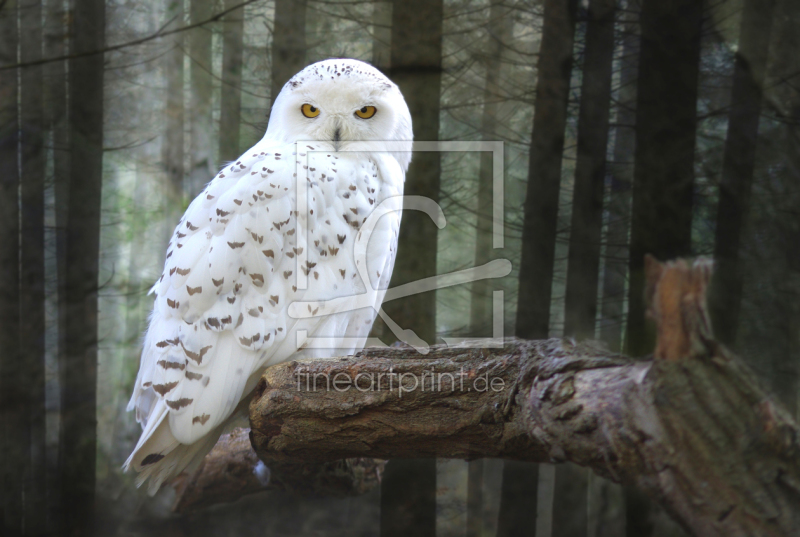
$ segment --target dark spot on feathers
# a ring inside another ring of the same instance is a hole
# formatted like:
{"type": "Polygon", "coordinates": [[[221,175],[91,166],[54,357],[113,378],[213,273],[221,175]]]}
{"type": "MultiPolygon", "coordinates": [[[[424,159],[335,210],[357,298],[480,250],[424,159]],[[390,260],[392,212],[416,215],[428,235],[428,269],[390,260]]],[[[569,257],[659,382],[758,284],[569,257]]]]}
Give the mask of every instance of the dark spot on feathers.
{"type": "Polygon", "coordinates": [[[294,272],[290,271],[284,271],[283,274],[284,278],[288,280],[288,279],[292,274],[294,272]]]}
{"type": "Polygon", "coordinates": [[[202,414],[201,416],[197,416],[193,417],[192,422],[192,424],[199,423],[203,425],[210,419],[210,415],[206,414],[202,414]]]}
{"type": "Polygon", "coordinates": [[[185,370],[185,364],[165,360],[161,360],[156,363],[164,369],[172,369],[185,370]]]}
{"type": "Polygon", "coordinates": [[[171,299],[167,299],[167,302],[168,306],[174,309],[175,309],[179,308],[180,304],[178,301],[175,301],[171,299]]]}
{"type": "Polygon", "coordinates": [[[181,346],[183,349],[186,356],[191,359],[195,361],[198,365],[201,364],[202,360],[204,356],[212,347],[211,345],[203,347],[198,353],[186,349],[181,341],[181,346]]]}
{"type": "Polygon", "coordinates": [[[346,274],[346,270],[344,269],[339,269],[339,271],[343,279],[344,279],[346,274]]]}
{"type": "Polygon", "coordinates": [[[191,222],[187,221],[186,223],[186,227],[190,229],[192,231],[196,231],[200,227],[192,225],[191,222]]]}
{"type": "Polygon", "coordinates": [[[192,372],[187,370],[186,372],[185,370],[185,377],[190,380],[199,380],[203,378],[202,374],[192,372]]]}
{"type": "Polygon", "coordinates": [[[337,233],[337,237],[339,244],[343,244],[346,238],[346,235],[338,235],[337,233]]]}
{"type": "Polygon", "coordinates": [[[191,270],[192,269],[186,269],[176,268],[177,273],[181,276],[185,276],[189,274],[191,270]]]}
{"type": "Polygon", "coordinates": [[[153,453],[148,455],[142,460],[141,465],[142,466],[153,464],[163,459],[165,455],[157,453],[153,453]]]}
{"type": "Polygon", "coordinates": [[[274,260],[274,251],[271,249],[267,250],[263,250],[262,253],[267,257],[273,258],[274,260]]]}
{"type": "Polygon", "coordinates": [[[231,249],[233,249],[240,248],[244,246],[244,242],[232,242],[228,241],[227,243],[231,249]]]}
{"type": "Polygon", "coordinates": [[[165,384],[157,384],[153,385],[153,388],[159,395],[164,396],[178,385],[178,381],[176,381],[165,384]]]}
{"type": "Polygon", "coordinates": [[[194,294],[201,293],[202,291],[202,286],[197,286],[199,287],[192,288],[187,285],[186,287],[188,292],[189,296],[193,296],[194,294]]]}
{"type": "Polygon", "coordinates": [[[219,280],[213,279],[212,277],[212,282],[214,286],[218,287],[222,285],[224,282],[224,277],[219,280]]]}
{"type": "Polygon", "coordinates": [[[185,407],[189,405],[193,402],[193,399],[187,398],[182,398],[176,401],[171,401],[167,400],[166,403],[169,407],[175,410],[185,407]]]}

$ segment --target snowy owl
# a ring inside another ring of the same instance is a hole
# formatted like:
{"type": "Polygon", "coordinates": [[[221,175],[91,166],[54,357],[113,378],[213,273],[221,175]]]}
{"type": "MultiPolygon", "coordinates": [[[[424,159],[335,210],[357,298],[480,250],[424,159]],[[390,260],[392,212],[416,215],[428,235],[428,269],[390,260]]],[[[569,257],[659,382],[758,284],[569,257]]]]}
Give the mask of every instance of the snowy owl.
{"type": "Polygon", "coordinates": [[[154,494],[164,481],[197,466],[215,443],[240,402],[246,401],[266,367],[291,359],[352,354],[363,347],[387,287],[395,260],[404,178],[411,158],[412,128],[409,110],[398,87],[371,65],[351,59],[332,59],[309,65],[285,84],[274,104],[265,137],[235,161],[225,166],[186,210],[169,242],[163,274],[153,287],[155,302],[143,346],[140,367],[128,409],[134,411],[144,431],[124,467],[137,470],[139,485],[149,478],[149,491],[154,494]],[[340,309],[326,315],[326,302],[357,295],[370,297],[369,307],[349,311],[340,309]],[[308,315],[292,315],[292,303],[308,307],[308,315]],[[378,206],[387,207],[376,223],[368,220],[378,206]],[[361,236],[367,225],[370,237],[361,236]]]}

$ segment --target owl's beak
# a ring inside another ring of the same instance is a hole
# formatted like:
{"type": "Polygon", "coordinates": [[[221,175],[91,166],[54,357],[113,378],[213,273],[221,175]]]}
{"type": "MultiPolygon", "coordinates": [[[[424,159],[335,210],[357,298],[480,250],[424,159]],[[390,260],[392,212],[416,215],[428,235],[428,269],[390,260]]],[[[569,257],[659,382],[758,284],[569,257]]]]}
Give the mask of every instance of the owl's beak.
{"type": "Polygon", "coordinates": [[[337,125],[334,131],[333,142],[335,150],[335,151],[339,151],[339,144],[341,140],[341,131],[340,127],[337,122],[337,125]]]}

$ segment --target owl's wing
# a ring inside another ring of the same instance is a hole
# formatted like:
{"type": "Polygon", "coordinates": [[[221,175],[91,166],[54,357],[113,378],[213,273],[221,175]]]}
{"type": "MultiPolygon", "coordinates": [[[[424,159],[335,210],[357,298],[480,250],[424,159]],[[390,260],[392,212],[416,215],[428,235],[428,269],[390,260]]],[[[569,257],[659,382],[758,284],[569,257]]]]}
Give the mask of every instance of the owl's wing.
{"type": "MultiPolygon", "coordinates": [[[[335,339],[344,336],[351,317],[348,313],[292,320],[286,310],[291,300],[317,300],[324,311],[325,300],[363,291],[364,286],[356,274],[353,248],[356,232],[379,197],[385,195],[374,161],[326,153],[321,146],[309,145],[296,156],[294,147],[257,145],[233,164],[227,165],[193,202],[181,220],[169,245],[164,272],[153,288],[156,299],[141,358],[140,370],[129,406],[145,430],[126,464],[140,472],[140,482],[151,476],[151,491],[192,463],[197,463],[218,438],[219,432],[244,395],[250,392],[265,365],[286,360],[298,351],[297,331],[335,339]],[[303,166],[309,212],[306,219],[297,216],[296,166],[303,166]],[[301,272],[308,283],[304,290],[297,280],[301,272]]],[[[324,354],[351,350],[336,344],[324,354]]]]}

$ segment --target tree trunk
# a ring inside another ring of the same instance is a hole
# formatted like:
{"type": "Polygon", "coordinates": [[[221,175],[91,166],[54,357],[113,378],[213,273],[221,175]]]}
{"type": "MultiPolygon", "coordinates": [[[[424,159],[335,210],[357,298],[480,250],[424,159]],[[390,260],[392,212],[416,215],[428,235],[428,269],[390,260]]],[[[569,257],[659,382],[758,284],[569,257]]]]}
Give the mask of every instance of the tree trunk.
{"type": "Polygon", "coordinates": [[[733,345],[735,341],[741,303],[743,279],[739,262],[739,253],[743,227],[749,213],[763,88],[776,0],[745,0],[744,5],[733,80],[732,96],[719,196],[714,255],[718,273],[711,295],[711,305],[716,331],[721,341],[727,345],[733,345]]]}
{"type": "MultiPolygon", "coordinates": [[[[45,80],[43,86],[47,127],[52,133],[52,178],[54,201],[55,225],[55,264],[57,299],[57,349],[64,349],[66,333],[66,237],[69,191],[70,162],[69,129],[67,114],[67,61],[57,61],[43,65],[45,80]]],[[[45,25],[44,48],[45,57],[59,57],[66,54],[69,36],[67,24],[68,19],[64,4],[59,2],[49,2],[47,6],[45,25]]],[[[57,533],[61,519],[61,507],[59,495],[51,492],[60,490],[58,452],[57,446],[49,445],[47,476],[48,489],[47,508],[43,516],[47,521],[47,530],[51,533],[57,533]]],[[[50,414],[60,413],[60,402],[51,402],[50,414]]]]}
{"type": "Polygon", "coordinates": [[[535,338],[547,337],[549,324],[559,196],[564,140],[572,65],[573,45],[577,6],[577,0],[545,0],[542,37],[539,55],[535,108],[530,152],[529,175],[525,202],[516,333],[518,337],[535,338]]]}
{"type": "Polygon", "coordinates": [[[250,408],[252,442],[260,458],[297,463],[318,463],[352,457],[398,458],[434,456],[456,458],[501,457],[515,460],[572,462],[591,468],[598,475],[641,488],[662,505],[687,530],[701,537],[790,536],[800,527],[800,471],[798,426],[787,412],[754,383],[752,371],[713,339],[704,301],[711,265],[703,261],[660,264],[647,262],[650,314],[659,329],[653,361],[633,360],[593,345],[558,339],[538,341],[507,340],[503,349],[436,347],[423,359],[407,348],[369,349],[354,357],[286,362],[268,369],[256,389],[250,408]],[[335,390],[311,382],[332,379],[335,390]]]}
{"type": "MultiPolygon", "coordinates": [[[[615,0],[591,0],[589,5],[577,140],[577,152],[565,300],[565,334],[580,339],[595,338],[602,222],[611,89],[611,81],[614,46],[614,28],[615,0]]],[[[556,467],[553,507],[553,537],[585,537],[588,530],[588,472],[582,468],[568,464],[556,467]]]]}
{"type": "MultiPolygon", "coordinates": [[[[434,141],[439,139],[440,89],[441,83],[443,6],[442,1],[415,0],[411,2],[396,2],[392,12],[391,56],[391,77],[403,93],[411,114],[415,141],[434,141]]],[[[391,282],[394,286],[436,275],[437,229],[428,216],[415,210],[404,213],[399,239],[398,251],[391,282]]],[[[400,327],[412,330],[425,341],[433,343],[435,336],[435,292],[431,291],[393,301],[385,306],[385,310],[400,327]]],[[[422,196],[438,202],[440,179],[440,155],[435,152],[419,152],[414,155],[406,177],[404,192],[406,196],[422,196]]]]}
{"type": "Polygon", "coordinates": [[[620,352],[624,317],[625,290],[627,277],[629,246],[628,236],[630,227],[631,191],[633,180],[633,157],[635,152],[636,90],[639,45],[638,26],[638,1],[628,0],[620,27],[621,39],[621,51],[619,63],[619,88],[616,107],[615,139],[613,153],[613,164],[609,167],[610,189],[605,263],[602,294],[600,339],[608,344],[611,350],[620,352]]]}
{"type": "MultiPolygon", "coordinates": [[[[643,294],[645,283],[643,260],[646,253],[651,253],[661,260],[688,254],[691,250],[691,235],[697,95],[703,3],[695,0],[643,0],[640,18],[641,30],[641,45],[637,94],[636,140],[629,266],[630,278],[626,352],[633,356],[641,356],[653,348],[654,334],[645,322],[643,294]]],[[[631,490],[626,499],[627,535],[631,537],[646,537],[652,533],[653,525],[647,499],[631,490]]]]}
{"type": "Polygon", "coordinates": [[[652,349],[654,335],[645,324],[643,295],[644,283],[643,259],[648,252],[662,260],[689,254],[691,250],[691,234],[697,95],[702,15],[702,3],[695,0],[643,0],[641,14],[641,46],[637,102],[636,135],[636,156],[634,176],[630,261],[629,311],[627,335],[627,354],[641,356],[652,349]]]}
{"type": "MultiPolygon", "coordinates": [[[[8,70],[0,78],[0,205],[0,222],[5,235],[0,244],[0,277],[5,284],[0,289],[0,346],[4,350],[0,358],[0,408],[2,423],[2,447],[4,455],[2,463],[2,511],[0,515],[0,525],[10,532],[21,533],[23,525],[22,485],[26,442],[23,436],[27,397],[22,372],[19,332],[20,326],[20,293],[19,198],[20,172],[18,164],[19,146],[18,99],[17,70],[8,70]]],[[[0,9],[0,63],[7,65],[17,63],[18,32],[17,27],[17,1],[9,0],[0,9]]]]}
{"type": "MultiPolygon", "coordinates": [[[[434,141],[439,139],[440,90],[441,85],[443,1],[412,0],[403,2],[395,1],[392,10],[391,51],[391,78],[398,85],[406,100],[411,114],[415,140],[434,141]]],[[[436,459],[425,460],[392,461],[386,467],[381,492],[381,537],[409,535],[434,536],[436,529],[436,459]]],[[[403,217],[391,285],[395,286],[436,275],[437,230],[424,214],[410,210],[403,217]]],[[[394,301],[386,305],[385,310],[398,325],[409,330],[428,343],[433,343],[436,331],[436,313],[435,292],[431,291],[394,301]]],[[[440,154],[433,152],[415,153],[406,177],[404,195],[423,196],[438,202],[440,178],[440,154]]]]}
{"type": "Polygon", "coordinates": [[[283,86],[289,79],[306,66],[306,12],[307,4],[306,0],[276,0],[272,44],[272,84],[271,99],[273,104],[283,86]]]}
{"type": "MultiPolygon", "coordinates": [[[[525,202],[516,328],[517,337],[541,338],[548,337],[560,184],[572,62],[574,34],[576,21],[577,1],[545,0],[543,26],[539,56],[533,128],[531,141],[527,193],[525,202]]],[[[518,535],[535,527],[536,505],[538,494],[538,468],[532,465],[525,467],[515,464],[512,468],[507,461],[502,488],[498,532],[499,537],[518,535]]]]}
{"type": "Polygon", "coordinates": [[[172,511],[183,513],[195,511],[219,503],[233,502],[245,495],[265,491],[280,491],[307,498],[356,496],[369,491],[379,483],[385,462],[373,459],[358,458],[317,464],[297,464],[286,462],[269,461],[268,468],[258,457],[252,447],[250,440],[249,429],[236,428],[222,436],[198,469],[191,474],[178,477],[174,483],[177,493],[172,511]]]}
{"type": "MultiPolygon", "coordinates": [[[[189,117],[190,125],[190,163],[188,173],[188,183],[186,187],[188,198],[192,200],[218,171],[213,140],[214,127],[212,119],[212,93],[213,89],[212,56],[212,28],[210,23],[188,31],[188,51],[190,59],[190,99],[191,113],[189,117]]],[[[193,24],[210,19],[213,13],[214,2],[207,0],[190,0],[190,23],[193,24]]]]}
{"type": "MultiPolygon", "coordinates": [[[[486,27],[487,34],[486,43],[482,59],[486,69],[483,97],[483,107],[481,121],[481,132],[483,141],[492,141],[497,139],[497,119],[498,105],[503,99],[500,83],[500,74],[504,45],[502,39],[512,33],[514,20],[501,0],[492,0],[486,27]]],[[[474,265],[480,267],[492,259],[493,188],[493,154],[483,151],[480,156],[480,166],[478,183],[475,258],[474,265]]],[[[483,460],[469,461],[468,474],[467,517],[467,537],[478,537],[484,533],[483,504],[483,460]]],[[[472,283],[470,313],[470,334],[474,337],[480,335],[490,335],[492,323],[492,296],[489,280],[479,280],[472,283]]]]}
{"type": "Polygon", "coordinates": [[[611,81],[614,46],[614,19],[616,0],[591,0],[589,5],[577,140],[577,161],[576,165],[565,302],[565,334],[579,339],[594,338],[595,334],[600,258],[600,241],[601,237],[611,90],[611,81]]]}
{"type": "MultiPolygon", "coordinates": [[[[60,468],[60,493],[63,517],[62,535],[93,535],[95,491],[98,272],[101,197],[103,162],[103,53],[70,59],[70,150],[73,164],[70,171],[68,219],[66,233],[66,270],[64,286],[66,293],[65,328],[64,347],[60,352],[61,393],[60,468]]],[[[76,4],[72,12],[73,33],[70,51],[76,54],[103,49],[104,44],[105,6],[103,0],[87,0],[76,4]]]]}
{"type": "Polygon", "coordinates": [[[391,0],[387,1],[373,1],[372,28],[372,64],[383,72],[388,74],[391,64],[391,32],[392,10],[393,5],[391,0]]]}
{"type": "MultiPolygon", "coordinates": [[[[481,121],[481,135],[483,141],[493,141],[497,139],[497,120],[498,104],[504,100],[500,86],[500,72],[504,46],[503,37],[513,34],[513,19],[502,0],[492,0],[487,27],[487,40],[482,57],[486,71],[483,95],[483,107],[481,121]]],[[[478,182],[475,259],[474,266],[481,266],[492,260],[493,194],[493,153],[481,152],[478,182]]],[[[489,279],[482,279],[472,283],[470,311],[470,336],[491,336],[492,316],[492,295],[489,279]]]]}
{"type": "MultiPolygon", "coordinates": [[[[161,147],[162,164],[166,172],[164,203],[164,215],[163,244],[159,251],[166,252],[175,228],[183,213],[185,166],[184,139],[184,100],[184,33],[177,33],[170,37],[169,49],[164,59],[164,69],[166,78],[165,115],[166,129],[161,147]]],[[[183,20],[183,4],[166,0],[166,17],[168,21],[174,17],[178,20],[183,20]]]]}
{"type": "MultiPolygon", "coordinates": [[[[221,162],[227,162],[236,159],[241,153],[239,145],[240,138],[241,89],[244,22],[244,7],[229,13],[223,21],[223,54],[219,149],[219,158],[221,162]]],[[[240,2],[236,0],[225,0],[225,10],[230,9],[240,2]]]]}
{"type": "MultiPolygon", "coordinates": [[[[37,535],[46,533],[45,518],[41,515],[46,511],[45,390],[45,195],[45,130],[43,94],[43,67],[39,65],[23,68],[21,79],[21,153],[22,159],[21,182],[21,226],[20,333],[21,365],[27,393],[27,422],[24,431],[23,445],[27,450],[24,467],[24,525],[26,534],[37,535]]],[[[22,33],[20,37],[21,58],[22,62],[39,60],[42,56],[42,5],[39,0],[27,4],[20,11],[22,33]]]]}

